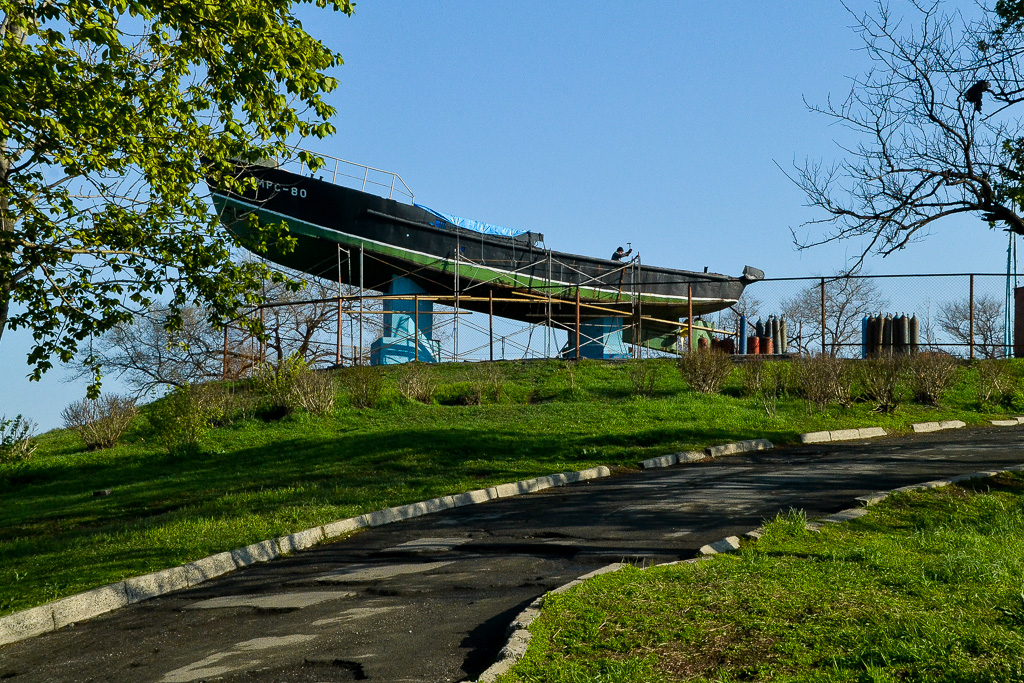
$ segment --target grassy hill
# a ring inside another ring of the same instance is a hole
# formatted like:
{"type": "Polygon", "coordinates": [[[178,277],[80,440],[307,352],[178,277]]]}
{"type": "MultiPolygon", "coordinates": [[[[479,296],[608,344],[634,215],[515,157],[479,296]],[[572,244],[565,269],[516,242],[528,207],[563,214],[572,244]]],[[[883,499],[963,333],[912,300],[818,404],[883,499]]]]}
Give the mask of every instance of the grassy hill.
{"type": "Polygon", "coordinates": [[[195,448],[168,448],[158,429],[168,398],[143,407],[116,447],[88,451],[80,437],[59,429],[38,437],[38,449],[30,459],[0,464],[0,615],[83,590],[363,512],[540,475],[600,465],[628,468],[645,458],[734,440],[765,437],[779,444],[793,443],[801,432],[875,425],[899,432],[913,422],[957,418],[973,423],[1024,410],[1017,393],[1024,364],[1010,362],[1013,384],[996,406],[977,402],[977,368],[962,366],[940,408],[908,402],[892,413],[875,412],[875,403],[861,400],[816,411],[794,386],[779,399],[771,417],[757,398],[745,395],[742,372],[734,371],[719,395],[695,393],[671,361],[591,362],[535,361],[339,370],[336,406],[321,416],[261,404],[258,386],[242,382],[223,394],[238,403],[217,411],[212,427],[195,448]],[[381,383],[372,407],[355,407],[368,376],[381,383]],[[656,374],[653,392],[643,397],[638,387],[647,372],[656,374]],[[433,396],[429,404],[410,399],[420,387],[433,396]]]}

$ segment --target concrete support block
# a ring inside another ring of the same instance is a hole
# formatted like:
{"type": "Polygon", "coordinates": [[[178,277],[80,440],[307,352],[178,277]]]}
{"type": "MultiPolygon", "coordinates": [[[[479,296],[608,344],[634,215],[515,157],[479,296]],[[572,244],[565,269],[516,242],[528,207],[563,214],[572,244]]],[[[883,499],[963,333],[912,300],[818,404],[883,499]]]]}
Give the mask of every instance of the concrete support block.
{"type": "Polygon", "coordinates": [[[676,454],[671,454],[640,461],[640,468],[647,469],[667,467],[677,464],[676,454]]]}
{"type": "Polygon", "coordinates": [[[966,423],[960,420],[947,420],[945,421],[940,421],[939,424],[941,429],[957,429],[961,428],[966,427],[966,423]]]}
{"type": "Polygon", "coordinates": [[[327,524],[322,527],[325,538],[333,538],[356,531],[364,526],[360,517],[356,517],[340,520],[327,524]]]}
{"type": "Polygon", "coordinates": [[[917,433],[922,433],[938,431],[942,428],[938,422],[925,422],[923,423],[915,423],[911,425],[914,432],[917,433]]]}
{"type": "Polygon", "coordinates": [[[773,448],[773,444],[768,439],[754,439],[750,440],[714,446],[706,448],[705,451],[710,457],[720,457],[725,455],[729,455],[755,451],[766,450],[773,448]]]}
{"type": "Polygon", "coordinates": [[[276,540],[281,554],[287,554],[308,548],[322,541],[325,537],[322,527],[315,527],[277,538],[276,540]]]}
{"type": "Polygon", "coordinates": [[[843,430],[835,430],[830,432],[831,440],[834,441],[855,440],[861,438],[859,429],[847,429],[843,430]]]}
{"type": "Polygon", "coordinates": [[[188,588],[188,577],[185,567],[181,566],[127,579],[123,582],[128,604],[132,604],[153,598],[170,592],[188,588]]]}
{"type": "Polygon", "coordinates": [[[55,629],[52,607],[52,603],[16,612],[0,618],[0,646],[15,642],[51,631],[55,629]]]}
{"type": "Polygon", "coordinates": [[[239,568],[262,562],[266,562],[275,559],[281,555],[276,542],[270,540],[265,540],[230,552],[236,564],[239,568]]]}
{"type": "Polygon", "coordinates": [[[800,439],[801,443],[808,444],[830,442],[832,439],[830,431],[820,431],[818,432],[805,433],[800,435],[800,439]]]}
{"type": "Polygon", "coordinates": [[[861,428],[858,430],[860,434],[860,438],[874,438],[888,436],[884,428],[878,427],[868,427],[866,428],[861,428]]]}
{"type": "Polygon", "coordinates": [[[231,552],[223,552],[218,554],[209,556],[185,565],[186,576],[189,587],[194,586],[213,578],[233,571],[237,568],[231,552]]]}
{"type": "Polygon", "coordinates": [[[735,552],[740,549],[740,542],[738,537],[734,536],[730,536],[721,540],[701,547],[699,551],[701,555],[710,555],[735,552]]]}

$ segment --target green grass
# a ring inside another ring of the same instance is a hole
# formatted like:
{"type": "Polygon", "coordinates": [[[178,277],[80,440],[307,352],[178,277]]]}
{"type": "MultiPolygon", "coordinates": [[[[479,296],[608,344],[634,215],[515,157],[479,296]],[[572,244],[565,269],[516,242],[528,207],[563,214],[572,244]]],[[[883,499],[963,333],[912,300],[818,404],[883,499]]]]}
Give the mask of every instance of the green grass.
{"type": "Polygon", "coordinates": [[[1002,474],[987,495],[955,487],[891,498],[854,523],[824,526],[819,534],[805,531],[803,516],[793,513],[776,518],[760,541],[745,546],[737,556],[721,556],[698,564],[622,570],[593,579],[565,593],[546,597],[541,615],[530,627],[533,638],[525,658],[501,681],[505,683],[548,682],[777,681],[851,682],[1004,683],[1024,681],[1024,478],[1002,474]]]}
{"type": "MultiPolygon", "coordinates": [[[[116,448],[89,452],[75,435],[60,429],[42,436],[37,454],[26,462],[0,464],[0,614],[30,607],[65,595],[367,511],[550,473],[596,466],[633,467],[643,458],[741,439],[766,437],[780,444],[793,442],[800,432],[874,425],[905,431],[911,422],[958,418],[976,424],[1011,409],[975,405],[970,372],[965,370],[943,409],[908,404],[892,415],[877,414],[865,403],[811,414],[802,398],[781,399],[776,416],[769,418],[755,400],[741,396],[739,379],[733,376],[723,395],[703,396],[690,391],[670,363],[661,363],[661,381],[653,398],[633,397],[625,363],[582,362],[573,369],[561,362],[497,363],[505,390],[500,402],[466,406],[412,403],[399,396],[394,384],[405,368],[388,368],[384,395],[377,409],[355,409],[342,404],[327,418],[296,414],[278,421],[240,420],[210,432],[201,453],[171,455],[159,446],[143,413],[116,448]],[[95,497],[93,492],[113,488],[111,496],[95,497]]],[[[456,396],[466,385],[487,384],[485,367],[459,364],[429,368],[441,386],[440,396],[456,396]]],[[[1024,365],[1014,364],[1019,377],[1024,365]]]]}

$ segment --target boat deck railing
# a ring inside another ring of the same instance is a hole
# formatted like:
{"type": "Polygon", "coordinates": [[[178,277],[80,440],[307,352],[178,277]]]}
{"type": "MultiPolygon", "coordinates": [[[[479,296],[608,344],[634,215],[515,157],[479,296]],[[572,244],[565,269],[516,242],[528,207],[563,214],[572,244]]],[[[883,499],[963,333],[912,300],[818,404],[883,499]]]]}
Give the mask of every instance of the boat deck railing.
{"type": "Polygon", "coordinates": [[[296,172],[301,175],[330,181],[334,184],[372,192],[382,195],[386,189],[388,199],[406,199],[413,204],[415,200],[414,193],[397,173],[376,168],[324,154],[296,147],[292,150],[294,154],[286,159],[278,157],[277,162],[280,167],[296,172]],[[313,171],[299,158],[299,152],[305,152],[320,158],[325,162],[323,166],[313,171]]]}

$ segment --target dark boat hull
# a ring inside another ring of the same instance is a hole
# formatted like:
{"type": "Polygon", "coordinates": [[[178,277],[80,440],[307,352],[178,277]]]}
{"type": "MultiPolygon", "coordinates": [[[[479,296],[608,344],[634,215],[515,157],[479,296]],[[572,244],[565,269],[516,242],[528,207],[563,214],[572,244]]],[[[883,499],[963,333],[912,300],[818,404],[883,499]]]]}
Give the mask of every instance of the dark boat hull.
{"type": "Polygon", "coordinates": [[[577,291],[584,308],[582,318],[618,315],[628,318],[643,317],[644,338],[674,332],[679,318],[726,309],[738,300],[746,284],[761,275],[740,278],[618,262],[543,249],[529,237],[509,238],[482,234],[448,224],[418,207],[272,167],[252,166],[242,172],[257,177],[258,188],[241,196],[214,191],[214,201],[225,225],[246,241],[244,215],[255,212],[263,223],[285,222],[298,245],[292,252],[272,251],[264,256],[278,264],[333,281],[339,281],[377,291],[388,291],[388,284],[398,276],[414,280],[426,293],[442,296],[460,293],[460,307],[485,312],[492,310],[498,316],[534,323],[548,320],[567,325],[575,323],[577,291]]]}

